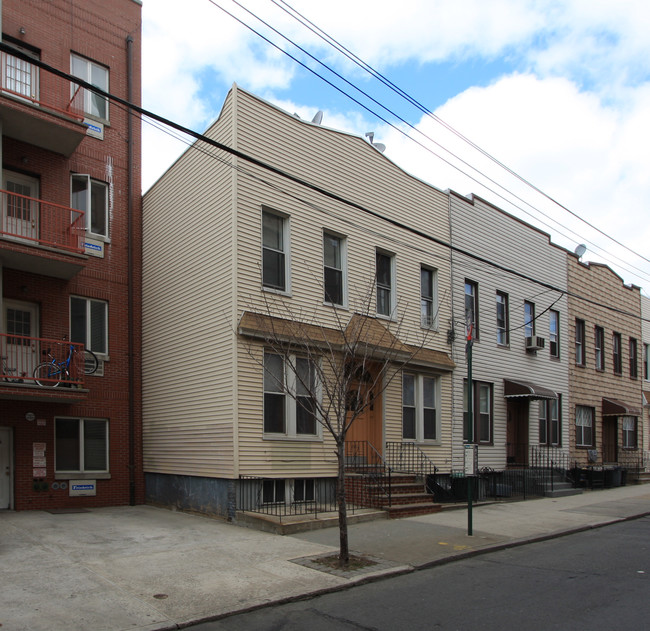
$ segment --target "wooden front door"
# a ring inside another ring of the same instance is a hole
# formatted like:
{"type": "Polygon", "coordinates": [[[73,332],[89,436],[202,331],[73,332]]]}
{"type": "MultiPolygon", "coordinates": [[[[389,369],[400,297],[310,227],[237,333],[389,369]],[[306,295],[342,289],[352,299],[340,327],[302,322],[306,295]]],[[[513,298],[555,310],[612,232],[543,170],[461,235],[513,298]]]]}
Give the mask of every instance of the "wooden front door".
{"type": "Polygon", "coordinates": [[[602,438],[602,449],[603,453],[602,457],[603,463],[617,463],[618,449],[617,443],[618,425],[618,417],[603,417],[602,425],[603,429],[602,438]]]}
{"type": "Polygon", "coordinates": [[[529,420],[529,399],[524,399],[518,400],[509,399],[507,403],[507,465],[510,467],[527,466],[528,460],[529,420]]]}
{"type": "Polygon", "coordinates": [[[373,379],[369,374],[364,380],[352,384],[348,396],[347,406],[349,419],[354,409],[366,405],[353,422],[347,433],[346,440],[346,452],[350,457],[354,453],[356,460],[365,464],[376,464],[383,453],[383,443],[381,397],[377,395],[378,386],[373,388],[373,379]]]}

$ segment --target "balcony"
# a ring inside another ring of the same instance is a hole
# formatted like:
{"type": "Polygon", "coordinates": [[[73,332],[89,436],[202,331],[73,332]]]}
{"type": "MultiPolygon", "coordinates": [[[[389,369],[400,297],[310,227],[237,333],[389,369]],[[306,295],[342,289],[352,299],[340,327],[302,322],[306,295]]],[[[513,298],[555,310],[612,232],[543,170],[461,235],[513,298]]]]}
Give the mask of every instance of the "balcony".
{"type": "Polygon", "coordinates": [[[72,91],[70,82],[54,75],[44,73],[42,80],[37,66],[8,53],[0,50],[0,60],[2,71],[2,84],[0,88],[0,118],[2,122],[2,135],[69,157],[87,134],[83,111],[78,107],[79,99],[71,98],[72,91]],[[46,95],[41,99],[40,92],[46,95]]]}
{"type": "Polygon", "coordinates": [[[35,401],[48,401],[71,402],[85,399],[88,394],[85,383],[84,362],[84,345],[45,338],[26,337],[18,335],[0,334],[0,399],[35,401]],[[53,358],[61,369],[48,376],[48,371],[34,372],[41,362],[51,362],[53,358]]]}
{"type": "Polygon", "coordinates": [[[4,266],[24,271],[68,280],[75,276],[85,265],[87,258],[84,253],[85,221],[84,212],[57,204],[0,189],[2,207],[0,229],[0,259],[4,266]]]}

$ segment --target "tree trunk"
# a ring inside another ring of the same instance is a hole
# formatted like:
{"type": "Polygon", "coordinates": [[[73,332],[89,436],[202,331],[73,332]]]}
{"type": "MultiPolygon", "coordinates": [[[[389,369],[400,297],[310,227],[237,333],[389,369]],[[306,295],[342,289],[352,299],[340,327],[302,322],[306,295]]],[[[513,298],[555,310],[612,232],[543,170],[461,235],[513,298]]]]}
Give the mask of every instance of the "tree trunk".
{"type": "Polygon", "coordinates": [[[349,553],[346,500],[345,477],[345,440],[337,440],[338,479],[337,480],[337,498],[340,546],[339,557],[339,567],[346,567],[349,563],[349,553]]]}

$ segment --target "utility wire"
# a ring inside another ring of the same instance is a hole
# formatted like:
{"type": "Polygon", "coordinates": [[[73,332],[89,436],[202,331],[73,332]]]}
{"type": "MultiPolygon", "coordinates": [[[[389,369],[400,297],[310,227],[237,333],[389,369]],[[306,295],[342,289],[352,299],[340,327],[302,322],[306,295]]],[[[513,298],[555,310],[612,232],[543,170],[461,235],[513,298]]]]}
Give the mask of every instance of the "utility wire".
{"type": "Polygon", "coordinates": [[[44,70],[114,102],[138,114],[149,118],[218,149],[222,150],[260,168],[326,197],[353,208],[393,226],[484,264],[551,290],[570,296],[619,314],[650,322],[650,320],[610,305],[604,304],[517,271],[468,251],[399,221],[385,216],[380,213],[314,184],[254,157],[217,141],[202,134],[106,91],[80,78],[60,70],[38,59],[35,59],[1,41],[0,50],[39,67],[44,70]]]}
{"type": "MultiPolygon", "coordinates": [[[[550,217],[545,213],[494,180],[416,128],[410,123],[380,103],[287,37],[235,0],[231,1],[299,50],[388,112],[396,118],[425,137],[430,141],[480,175],[557,225],[567,230],[576,236],[590,244],[595,251],[600,251],[605,260],[611,261],[610,257],[618,261],[621,268],[634,275],[643,277],[645,281],[650,281],[645,271],[630,264],[619,257],[605,250],[594,243],[581,237],[571,229],[550,217]],[[609,256],[603,256],[603,252],[609,256]]],[[[541,223],[550,230],[554,231],[570,241],[574,240],[558,229],[541,220],[514,202],[483,183],[411,136],[393,123],[365,105],[282,48],[238,17],[213,0],[207,0],[214,6],[236,21],[288,57],[377,118],[445,163],[517,209],[541,223]]]]}
{"type": "Polygon", "coordinates": [[[387,78],[303,15],[284,0],[279,0],[283,7],[275,0],[269,0],[275,5],[311,31],[323,40],[393,91],[409,102],[422,112],[433,119],[452,133],[524,184],[605,237],[636,256],[648,262],[650,259],[627,246],[594,225],[542,190],[527,179],[522,176],[465,136],[387,78]]]}

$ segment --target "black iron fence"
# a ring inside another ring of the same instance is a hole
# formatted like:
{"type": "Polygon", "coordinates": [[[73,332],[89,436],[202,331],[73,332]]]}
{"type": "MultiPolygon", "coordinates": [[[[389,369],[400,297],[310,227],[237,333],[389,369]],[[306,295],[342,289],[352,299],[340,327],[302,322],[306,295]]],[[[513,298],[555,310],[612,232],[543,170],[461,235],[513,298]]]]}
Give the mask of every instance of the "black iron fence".
{"type": "Polygon", "coordinates": [[[437,472],[437,468],[429,457],[416,444],[407,442],[386,442],[385,460],[387,465],[391,468],[393,472],[397,472],[415,475],[421,477],[429,476],[437,472]]]}

